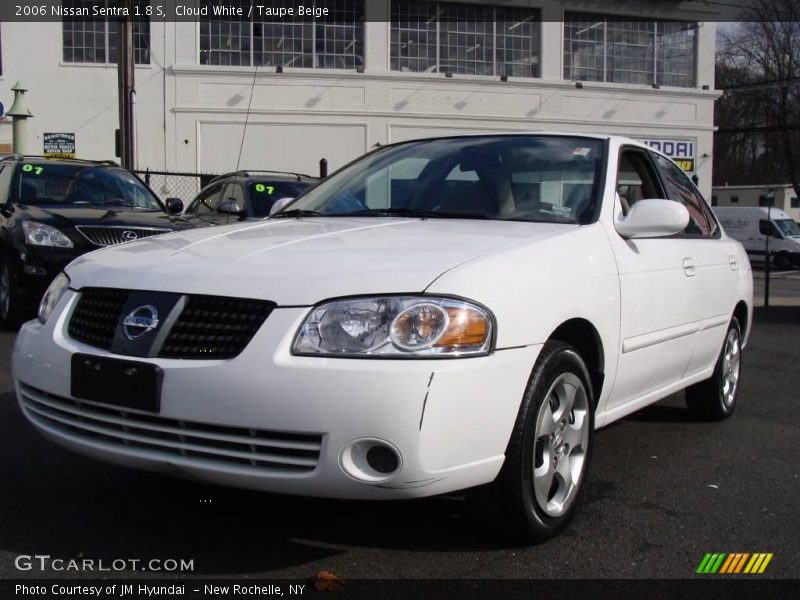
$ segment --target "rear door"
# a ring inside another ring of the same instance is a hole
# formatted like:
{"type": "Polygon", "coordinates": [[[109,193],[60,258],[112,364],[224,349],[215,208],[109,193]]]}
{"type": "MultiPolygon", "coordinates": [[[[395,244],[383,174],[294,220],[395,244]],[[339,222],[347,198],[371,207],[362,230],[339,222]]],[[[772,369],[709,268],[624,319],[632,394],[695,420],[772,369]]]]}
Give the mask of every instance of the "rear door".
{"type": "Polygon", "coordinates": [[[739,276],[738,270],[746,266],[738,264],[736,242],[722,238],[719,226],[703,197],[684,171],[666,157],[652,153],[654,160],[658,166],[668,197],[683,204],[689,212],[690,220],[686,230],[678,237],[691,242],[695,257],[695,273],[696,297],[691,308],[692,320],[697,323],[697,332],[694,336],[693,357],[685,375],[691,375],[715,364],[734,308],[739,276]]]}

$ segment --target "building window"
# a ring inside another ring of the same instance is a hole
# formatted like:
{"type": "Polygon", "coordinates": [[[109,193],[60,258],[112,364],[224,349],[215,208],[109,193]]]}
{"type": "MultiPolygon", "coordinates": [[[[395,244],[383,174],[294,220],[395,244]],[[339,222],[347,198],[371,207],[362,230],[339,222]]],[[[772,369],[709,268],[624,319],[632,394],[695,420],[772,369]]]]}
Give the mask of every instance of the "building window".
{"type": "Polygon", "coordinates": [[[391,19],[391,68],[396,71],[413,72],[447,72],[466,74],[524,77],[531,78],[539,76],[540,35],[540,15],[538,10],[530,9],[401,0],[393,0],[391,19]]]}
{"type": "Polygon", "coordinates": [[[800,208],[800,200],[796,197],[794,197],[790,199],[790,207],[794,209],[799,208],[800,208]]]}
{"type": "MultiPolygon", "coordinates": [[[[320,20],[260,20],[257,16],[251,21],[247,16],[251,3],[241,0],[226,4],[244,7],[242,18],[206,18],[200,21],[200,64],[209,65],[266,66],[296,68],[353,69],[364,66],[364,0],[316,0],[315,7],[328,9],[329,16],[320,20]]],[[[286,0],[268,3],[269,8],[297,8],[297,2],[286,0]]],[[[216,2],[205,0],[211,14],[211,8],[216,2]]]]}
{"type": "Polygon", "coordinates": [[[731,196],[730,201],[733,204],[738,204],[739,201],[739,197],[737,196],[731,196]]]}
{"type": "Polygon", "coordinates": [[[714,206],[718,206],[718,196],[716,195],[712,195],[711,200],[711,205],[714,206]]]}
{"type": "MultiPolygon", "coordinates": [[[[113,18],[99,17],[64,17],[62,26],[63,36],[63,61],[69,63],[93,63],[104,64],[117,62],[118,38],[118,20],[113,18]]],[[[133,23],[134,49],[134,60],[136,64],[150,64],[150,23],[148,18],[135,19],[133,23]]],[[[91,15],[93,6],[116,6],[116,2],[109,0],[104,1],[88,0],[65,0],[64,7],[88,8],[91,15]]],[[[137,0],[136,4],[149,5],[149,0],[137,0]]]]}
{"type": "Polygon", "coordinates": [[[653,21],[631,18],[566,12],[564,26],[564,78],[571,80],[608,82],[647,85],[653,84],[681,87],[695,87],[697,22],[653,21]]]}

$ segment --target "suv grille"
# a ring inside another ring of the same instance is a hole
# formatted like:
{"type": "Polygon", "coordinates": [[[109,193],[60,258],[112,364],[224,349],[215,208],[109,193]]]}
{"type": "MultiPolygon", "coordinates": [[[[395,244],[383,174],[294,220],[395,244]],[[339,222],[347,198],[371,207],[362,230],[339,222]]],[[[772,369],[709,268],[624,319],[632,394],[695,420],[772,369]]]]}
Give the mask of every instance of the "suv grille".
{"type": "MultiPolygon", "coordinates": [[[[186,301],[156,355],[163,358],[196,359],[226,359],[238,356],[250,342],[271,312],[275,304],[268,301],[217,296],[185,295],[186,301]]],[[[111,350],[116,329],[123,315],[130,291],[104,288],[87,288],[82,290],[68,327],[69,336],[73,339],[94,347],[111,350]]]]}
{"type": "Polygon", "coordinates": [[[117,325],[128,296],[128,292],[124,290],[97,288],[90,288],[81,292],[81,296],[70,320],[68,330],[69,335],[77,341],[106,350],[110,350],[117,325]]]}
{"type": "Polygon", "coordinates": [[[172,358],[205,359],[232,358],[241,353],[269,315],[273,304],[268,301],[240,299],[210,296],[189,296],[187,303],[176,322],[172,327],[159,353],[159,357],[172,358]]]}
{"type": "Polygon", "coordinates": [[[323,436],[316,434],[268,431],[255,429],[223,426],[139,414],[116,408],[109,408],[49,394],[20,382],[21,401],[27,415],[35,422],[50,429],[121,447],[134,448],[157,453],[163,460],[178,460],[201,466],[216,464],[289,475],[307,474],[318,466],[323,436]]]}
{"type": "Polygon", "coordinates": [[[109,246],[171,232],[171,229],[115,226],[76,226],[76,229],[87,239],[93,244],[100,246],[109,246]]]}

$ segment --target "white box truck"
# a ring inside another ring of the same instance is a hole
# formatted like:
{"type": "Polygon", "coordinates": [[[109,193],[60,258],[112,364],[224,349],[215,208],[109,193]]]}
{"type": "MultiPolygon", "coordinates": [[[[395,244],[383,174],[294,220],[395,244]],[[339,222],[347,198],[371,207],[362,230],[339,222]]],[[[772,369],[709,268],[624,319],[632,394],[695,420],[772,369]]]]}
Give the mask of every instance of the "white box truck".
{"type": "Polygon", "coordinates": [[[800,225],[782,210],[774,208],[769,210],[765,207],[713,207],[713,210],[725,231],[728,235],[741,242],[749,255],[760,260],[764,259],[766,248],[766,234],[771,235],[769,249],[773,262],[777,268],[789,268],[793,265],[800,265],[800,225]]]}

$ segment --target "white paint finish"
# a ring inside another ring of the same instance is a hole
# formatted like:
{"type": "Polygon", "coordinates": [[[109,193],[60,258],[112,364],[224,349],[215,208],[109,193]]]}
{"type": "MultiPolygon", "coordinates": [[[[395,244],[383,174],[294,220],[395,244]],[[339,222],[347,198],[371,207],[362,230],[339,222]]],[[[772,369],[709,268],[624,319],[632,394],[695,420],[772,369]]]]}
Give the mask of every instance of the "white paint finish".
{"type": "Polygon", "coordinates": [[[200,172],[228,172],[236,169],[243,137],[244,141],[239,167],[254,169],[270,167],[275,170],[295,171],[314,175],[318,173],[319,159],[328,157],[330,172],[344,164],[344,156],[357,156],[367,151],[367,134],[365,125],[300,124],[270,123],[255,119],[244,123],[198,121],[199,168],[200,172]]]}
{"type": "MultiPolygon", "coordinates": [[[[128,447],[116,448],[52,429],[22,405],[27,417],[47,436],[61,444],[105,460],[159,470],[177,470],[209,481],[273,491],[338,497],[401,498],[442,493],[493,481],[500,468],[522,394],[542,345],[566,321],[579,319],[593,326],[602,347],[603,389],[596,403],[598,428],[711,374],[718,352],[713,351],[737,301],[752,306],[752,274],[741,247],[726,237],[701,242],[720,250],[711,252],[691,238],[623,239],[614,229],[618,148],[636,142],[610,137],[608,169],[599,222],[586,226],[496,221],[382,218],[317,218],[277,220],[171,234],[98,251],[77,259],[67,270],[74,288],[92,286],[262,298],[280,304],[237,358],[221,361],[147,359],[165,370],[161,414],[167,418],[229,426],[325,434],[319,468],[304,476],[246,472],[241,467],[215,466],[203,460],[128,447]],[[496,320],[496,349],[489,356],[446,360],[348,359],[291,356],[289,348],[311,305],[336,296],[421,292],[460,297],[484,304],[496,320]],[[385,439],[402,453],[402,468],[380,487],[354,481],[339,468],[339,454],[350,441],[365,438],[385,439]],[[719,261],[734,249],[743,268],[718,270],[719,261]],[[695,260],[695,272],[689,277],[683,266],[686,258],[695,260]]],[[[69,364],[73,353],[109,354],[70,340],[65,327],[76,296],[71,290],[60,300],[48,324],[26,323],[16,340],[12,367],[15,380],[60,396],[69,396],[69,364]]]]}
{"type": "Polygon", "coordinates": [[[389,100],[392,109],[399,113],[426,113],[445,116],[450,118],[462,115],[484,115],[488,114],[523,118],[538,113],[541,109],[541,95],[517,88],[503,90],[496,87],[471,89],[455,89],[440,85],[400,86],[391,88],[389,100]]]}
{"type": "Polygon", "coordinates": [[[572,118],[617,122],[621,121],[627,123],[635,122],[656,124],[661,123],[695,123],[697,119],[697,103],[691,102],[679,102],[674,99],[652,100],[646,100],[638,98],[634,100],[622,96],[616,97],[612,96],[599,99],[588,93],[567,95],[562,99],[563,109],[572,118]]]}
{"type": "Polygon", "coordinates": [[[234,109],[246,109],[249,104],[252,110],[266,107],[290,109],[305,108],[323,109],[346,108],[351,109],[365,105],[365,90],[363,85],[357,85],[355,81],[349,84],[331,85],[307,85],[296,81],[279,78],[266,82],[262,81],[254,85],[244,85],[240,82],[236,83],[222,82],[199,82],[197,88],[198,102],[213,107],[225,106],[234,109]],[[252,103],[250,98],[252,88],[252,103]]]}
{"type": "Polygon", "coordinates": [[[198,230],[149,238],[141,242],[118,246],[75,261],[70,269],[73,286],[99,285],[107,287],[133,287],[137,289],[174,289],[189,293],[200,293],[207,288],[209,270],[214,272],[214,280],[227,295],[267,298],[281,305],[310,305],[332,297],[390,291],[401,293],[422,291],[443,272],[465,262],[518,245],[533,245],[536,240],[574,227],[517,223],[397,219],[338,218],[332,219],[275,220],[198,230]],[[132,273],[140,273],[135,282],[130,279],[132,273]],[[253,272],[265,275],[253,280],[253,272]],[[398,255],[397,248],[408,248],[398,255]]]}

